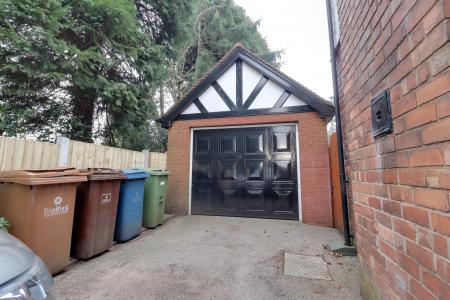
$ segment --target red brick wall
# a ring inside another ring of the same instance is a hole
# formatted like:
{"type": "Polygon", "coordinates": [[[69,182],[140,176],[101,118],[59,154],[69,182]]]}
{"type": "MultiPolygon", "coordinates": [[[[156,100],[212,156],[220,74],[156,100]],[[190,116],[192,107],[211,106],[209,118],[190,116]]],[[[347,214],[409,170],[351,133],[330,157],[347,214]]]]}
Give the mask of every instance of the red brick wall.
{"type": "MultiPolygon", "coordinates": [[[[338,0],[338,9],[340,28],[340,48],[337,55],[339,91],[343,126],[347,176],[351,179],[349,190],[358,253],[363,273],[378,294],[373,298],[392,299],[450,299],[449,281],[450,277],[449,252],[450,221],[449,212],[450,170],[450,59],[450,0],[366,1],[338,0]],[[374,140],[371,131],[370,100],[385,89],[389,89],[394,128],[393,133],[374,140]]],[[[366,297],[370,295],[369,289],[363,286],[366,297]]]]}
{"type": "Polygon", "coordinates": [[[289,122],[298,124],[299,130],[300,163],[301,185],[305,188],[301,188],[303,222],[313,224],[328,226],[332,226],[331,191],[329,177],[328,143],[327,142],[326,121],[320,117],[318,113],[310,112],[306,113],[287,114],[241,117],[179,121],[174,122],[169,130],[168,141],[167,165],[170,172],[168,189],[167,210],[178,214],[188,214],[188,207],[190,148],[190,129],[198,127],[225,126],[289,122]]]}

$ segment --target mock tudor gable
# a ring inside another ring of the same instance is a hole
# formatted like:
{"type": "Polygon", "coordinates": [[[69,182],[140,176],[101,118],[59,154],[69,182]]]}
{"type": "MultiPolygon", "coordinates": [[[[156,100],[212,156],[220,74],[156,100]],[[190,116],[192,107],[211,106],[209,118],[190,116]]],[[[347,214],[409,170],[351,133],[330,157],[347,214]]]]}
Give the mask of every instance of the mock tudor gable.
{"type": "Polygon", "coordinates": [[[180,115],[214,112],[223,112],[237,109],[236,81],[237,77],[237,69],[240,68],[242,73],[242,99],[245,99],[241,108],[254,109],[267,109],[277,107],[307,106],[306,103],[288,92],[283,88],[268,78],[245,63],[240,62],[236,62],[217,80],[204,92],[187,108],[180,115]]]}
{"type": "Polygon", "coordinates": [[[240,45],[236,45],[175,105],[159,120],[165,128],[169,128],[174,120],[201,119],[234,116],[244,116],[299,112],[318,111],[322,117],[331,118],[334,113],[333,105],[268,64],[240,45]]]}

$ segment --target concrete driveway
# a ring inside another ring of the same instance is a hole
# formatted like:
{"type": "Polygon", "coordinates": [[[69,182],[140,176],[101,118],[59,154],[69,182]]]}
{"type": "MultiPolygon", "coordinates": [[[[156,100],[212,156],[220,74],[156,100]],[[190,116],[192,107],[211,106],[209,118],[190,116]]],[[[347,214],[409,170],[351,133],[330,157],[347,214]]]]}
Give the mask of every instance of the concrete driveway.
{"type": "Polygon", "coordinates": [[[292,221],[204,216],[174,217],[156,230],[147,230],[139,237],[126,243],[116,245],[110,251],[88,261],[76,263],[55,278],[57,285],[64,299],[264,299],[360,299],[356,257],[334,257],[323,248],[322,242],[340,241],[341,237],[335,229],[306,225],[292,221]],[[286,261],[286,267],[291,275],[285,275],[285,253],[288,253],[290,262],[286,261]],[[316,275],[324,279],[310,279],[316,275]],[[303,263],[297,263],[296,257],[300,258],[303,263]]]}

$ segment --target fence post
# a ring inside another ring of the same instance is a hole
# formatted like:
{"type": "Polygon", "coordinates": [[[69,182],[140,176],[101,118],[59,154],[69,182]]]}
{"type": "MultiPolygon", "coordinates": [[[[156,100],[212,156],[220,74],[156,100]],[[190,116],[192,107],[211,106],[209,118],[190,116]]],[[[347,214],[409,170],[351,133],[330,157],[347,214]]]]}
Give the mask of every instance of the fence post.
{"type": "Polygon", "coordinates": [[[144,166],[145,168],[149,168],[150,167],[149,162],[149,150],[144,150],[142,151],[144,155],[144,166]]]}
{"type": "Polygon", "coordinates": [[[57,139],[56,144],[59,144],[60,146],[59,150],[58,165],[60,167],[66,167],[68,162],[67,163],[68,157],[69,147],[70,139],[67,138],[62,136],[58,136],[57,139]]]}

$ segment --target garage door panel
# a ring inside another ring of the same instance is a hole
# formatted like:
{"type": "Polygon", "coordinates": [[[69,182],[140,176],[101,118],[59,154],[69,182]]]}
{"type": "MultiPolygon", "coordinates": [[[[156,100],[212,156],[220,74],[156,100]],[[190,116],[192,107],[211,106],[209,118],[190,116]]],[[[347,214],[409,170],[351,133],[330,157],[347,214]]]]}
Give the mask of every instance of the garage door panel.
{"type": "Polygon", "coordinates": [[[212,179],[213,161],[196,161],[194,164],[193,168],[195,171],[194,170],[194,175],[195,181],[202,182],[206,182],[204,181],[211,183],[213,178],[212,179]]]}
{"type": "Polygon", "coordinates": [[[235,134],[225,134],[220,136],[219,139],[219,154],[236,154],[237,156],[238,146],[238,134],[234,133],[235,134]]]}
{"type": "Polygon", "coordinates": [[[278,126],[203,130],[194,133],[194,145],[192,179],[192,212],[201,214],[289,219],[297,219],[297,196],[295,127],[291,125],[282,125],[278,126]]]}
{"type": "Polygon", "coordinates": [[[240,209],[240,202],[241,198],[239,194],[241,194],[238,192],[240,192],[238,188],[222,188],[219,192],[219,198],[217,204],[217,209],[222,210],[235,211],[239,211],[240,209]]]}
{"type": "Polygon", "coordinates": [[[203,155],[210,156],[213,152],[213,135],[205,134],[201,135],[196,136],[194,150],[195,148],[195,156],[198,157],[203,155]]]}
{"type": "Polygon", "coordinates": [[[211,210],[213,207],[213,203],[214,195],[213,197],[214,189],[209,185],[197,185],[193,191],[192,196],[195,201],[193,201],[192,206],[193,212],[195,209],[202,210],[211,210]]]}
{"type": "Polygon", "coordinates": [[[273,132],[272,135],[272,150],[274,153],[279,152],[291,152],[292,147],[291,143],[292,139],[292,133],[290,132],[273,132]]]}
{"type": "Polygon", "coordinates": [[[265,177],[264,175],[265,173],[265,161],[260,159],[248,160],[248,159],[244,161],[245,169],[245,180],[248,181],[264,181],[265,177]]]}
{"type": "Polygon", "coordinates": [[[236,160],[224,160],[219,162],[220,166],[219,167],[219,180],[224,181],[237,181],[238,179],[238,173],[237,169],[238,161],[236,160]]]}
{"type": "Polygon", "coordinates": [[[265,154],[265,136],[264,132],[247,132],[245,135],[245,148],[244,150],[246,155],[249,154],[265,154]]]}
{"type": "Polygon", "coordinates": [[[287,181],[292,182],[294,178],[293,169],[293,165],[291,160],[276,160],[274,161],[273,162],[273,181],[287,181]]]}
{"type": "Polygon", "coordinates": [[[275,212],[293,212],[295,208],[295,198],[292,190],[273,190],[273,199],[272,204],[273,202],[273,207],[272,207],[275,212]]]}
{"type": "Polygon", "coordinates": [[[297,188],[297,187],[296,183],[292,182],[272,182],[271,186],[273,190],[296,190],[297,188]]]}
{"type": "Polygon", "coordinates": [[[245,210],[248,212],[263,212],[266,210],[265,191],[264,189],[246,189],[245,196],[245,210]]]}

